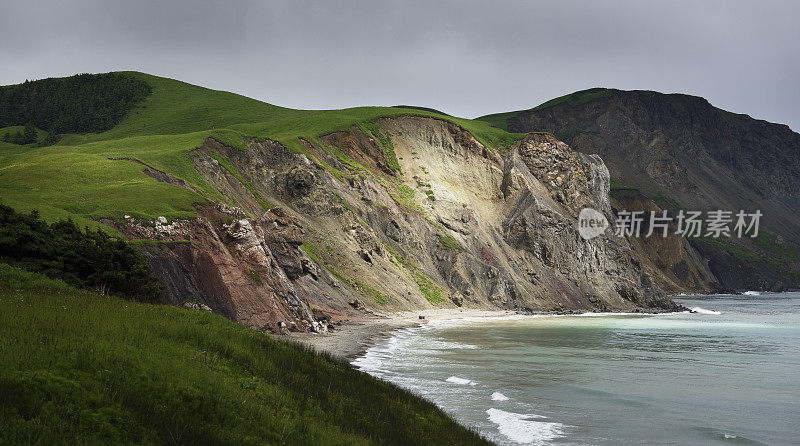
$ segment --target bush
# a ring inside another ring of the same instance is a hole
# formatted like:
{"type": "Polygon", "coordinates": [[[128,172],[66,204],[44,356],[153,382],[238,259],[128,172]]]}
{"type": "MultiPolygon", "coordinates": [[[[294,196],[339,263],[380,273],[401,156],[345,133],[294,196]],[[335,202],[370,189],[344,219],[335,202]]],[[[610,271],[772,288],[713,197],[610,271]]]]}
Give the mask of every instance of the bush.
{"type": "Polygon", "coordinates": [[[92,231],[87,228],[83,231],[71,220],[55,222],[49,225],[34,211],[29,214],[19,214],[10,207],[0,204],[0,261],[31,271],[62,280],[74,286],[96,288],[103,292],[144,301],[154,301],[160,293],[160,286],[150,274],[149,264],[143,255],[124,240],[111,237],[100,230],[92,231]]]}

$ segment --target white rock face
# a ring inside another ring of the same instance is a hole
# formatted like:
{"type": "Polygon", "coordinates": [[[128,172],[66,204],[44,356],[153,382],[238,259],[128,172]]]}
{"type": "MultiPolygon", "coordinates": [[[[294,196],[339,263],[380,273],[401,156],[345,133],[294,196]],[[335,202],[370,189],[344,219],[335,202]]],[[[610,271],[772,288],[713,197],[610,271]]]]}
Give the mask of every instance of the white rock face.
{"type": "Polygon", "coordinates": [[[265,251],[263,233],[260,228],[253,226],[249,220],[245,219],[241,219],[228,226],[224,226],[228,233],[236,242],[237,249],[244,253],[253,260],[259,264],[266,267],[270,264],[265,251]]]}

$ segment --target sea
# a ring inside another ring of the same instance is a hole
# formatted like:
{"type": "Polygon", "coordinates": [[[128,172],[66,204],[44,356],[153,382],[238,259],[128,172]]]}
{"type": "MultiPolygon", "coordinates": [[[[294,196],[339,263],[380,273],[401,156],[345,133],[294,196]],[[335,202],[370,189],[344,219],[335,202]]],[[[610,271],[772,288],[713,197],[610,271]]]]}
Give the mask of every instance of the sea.
{"type": "Polygon", "coordinates": [[[608,313],[561,316],[526,315],[432,321],[422,326],[398,331],[372,347],[352,364],[369,374],[402,386],[438,405],[458,421],[499,445],[714,445],[800,445],[800,293],[749,293],[745,295],[677,296],[673,299],[695,312],[654,315],[608,313]]]}

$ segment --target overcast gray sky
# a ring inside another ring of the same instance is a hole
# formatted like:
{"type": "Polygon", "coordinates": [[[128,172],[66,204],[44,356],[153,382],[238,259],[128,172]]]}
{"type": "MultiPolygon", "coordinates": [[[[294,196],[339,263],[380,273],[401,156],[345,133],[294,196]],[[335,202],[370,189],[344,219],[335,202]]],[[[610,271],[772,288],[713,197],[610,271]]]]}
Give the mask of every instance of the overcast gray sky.
{"type": "Polygon", "coordinates": [[[102,0],[22,1],[0,0],[0,85],[45,77],[128,69],[169,77],[217,89],[232,91],[275,104],[296,108],[341,108],[350,106],[411,104],[433,107],[458,116],[472,117],[495,112],[529,108],[556,96],[595,86],[687,93],[702,96],[718,107],[789,125],[800,131],[800,2],[790,1],[531,1],[246,1],[118,1],[102,0]]]}

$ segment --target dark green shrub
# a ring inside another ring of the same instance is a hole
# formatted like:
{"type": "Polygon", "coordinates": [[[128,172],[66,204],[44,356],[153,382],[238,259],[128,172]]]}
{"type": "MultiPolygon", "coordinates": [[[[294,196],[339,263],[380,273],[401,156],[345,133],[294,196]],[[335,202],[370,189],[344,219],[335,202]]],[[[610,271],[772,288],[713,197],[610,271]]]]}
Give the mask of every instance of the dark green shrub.
{"type": "Polygon", "coordinates": [[[52,278],[58,278],[74,286],[98,289],[104,293],[117,294],[138,300],[151,301],[156,299],[161,288],[150,274],[149,263],[139,251],[124,240],[111,237],[100,230],[92,231],[87,228],[83,230],[70,220],[48,224],[34,211],[29,214],[20,214],[10,207],[0,204],[0,261],[31,271],[41,273],[52,278]]]}
{"type": "Polygon", "coordinates": [[[151,90],[149,85],[128,75],[116,73],[82,74],[64,78],[52,78],[34,81],[27,81],[22,84],[0,87],[0,127],[19,125],[30,125],[54,133],[77,133],[100,132],[107,130],[117,124],[128,111],[150,94],[151,90]]]}

